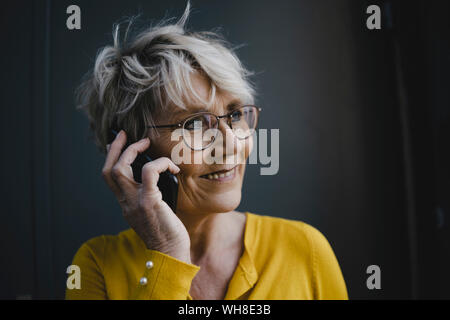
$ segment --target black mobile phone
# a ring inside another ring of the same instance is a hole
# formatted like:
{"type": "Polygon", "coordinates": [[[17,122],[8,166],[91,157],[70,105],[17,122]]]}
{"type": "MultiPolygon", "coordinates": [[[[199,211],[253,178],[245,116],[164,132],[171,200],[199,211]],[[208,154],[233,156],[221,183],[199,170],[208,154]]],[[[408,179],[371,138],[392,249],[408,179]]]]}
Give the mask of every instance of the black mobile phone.
{"type": "MultiPolygon", "coordinates": [[[[159,179],[157,184],[162,194],[163,201],[167,203],[174,213],[176,214],[177,201],[178,191],[178,180],[175,175],[174,175],[167,170],[159,175],[159,179]]],[[[143,153],[138,155],[132,165],[134,180],[139,183],[142,183],[142,167],[148,162],[153,160],[145,153],[143,153]]],[[[119,132],[115,130],[110,130],[114,134],[112,141],[119,132]]],[[[124,149],[124,150],[128,147],[128,143],[124,149]]]]}

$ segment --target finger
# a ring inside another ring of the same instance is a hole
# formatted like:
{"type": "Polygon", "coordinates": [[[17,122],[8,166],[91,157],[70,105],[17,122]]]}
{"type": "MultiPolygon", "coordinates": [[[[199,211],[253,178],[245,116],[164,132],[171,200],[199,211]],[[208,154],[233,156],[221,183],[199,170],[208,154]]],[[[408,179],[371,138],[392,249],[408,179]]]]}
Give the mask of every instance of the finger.
{"type": "Polygon", "coordinates": [[[118,161],[118,164],[125,166],[131,166],[131,165],[135,160],[138,155],[138,154],[142,153],[150,146],[150,142],[149,138],[144,138],[130,145],[121,155],[118,161]]]}
{"type": "Polygon", "coordinates": [[[126,135],[122,129],[111,144],[107,146],[107,154],[104,166],[102,170],[102,175],[107,184],[119,200],[122,196],[122,192],[120,188],[114,180],[112,174],[112,169],[120,155],[121,150],[126,142],[126,135]]]}
{"type": "Polygon", "coordinates": [[[117,135],[113,142],[110,145],[105,162],[104,168],[110,168],[110,169],[115,165],[119,158],[123,148],[125,146],[127,139],[125,131],[121,130],[117,135]]]}
{"type": "Polygon", "coordinates": [[[126,196],[130,196],[134,194],[136,189],[137,183],[134,179],[133,172],[131,165],[136,159],[137,155],[143,152],[149,147],[150,141],[147,137],[129,146],[120,156],[118,160],[112,169],[112,176],[115,181],[122,191],[126,196]]]}
{"type": "Polygon", "coordinates": [[[168,170],[173,174],[179,174],[180,168],[172,162],[172,160],[166,157],[162,157],[147,163],[143,166],[142,171],[142,177],[143,193],[153,193],[159,191],[157,184],[160,174],[168,170]]]}

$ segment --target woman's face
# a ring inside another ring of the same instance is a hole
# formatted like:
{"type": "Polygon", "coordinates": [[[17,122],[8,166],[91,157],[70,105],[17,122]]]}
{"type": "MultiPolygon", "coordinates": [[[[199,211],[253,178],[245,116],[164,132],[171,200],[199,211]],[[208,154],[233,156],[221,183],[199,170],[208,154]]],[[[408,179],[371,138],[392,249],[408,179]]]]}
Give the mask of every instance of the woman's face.
{"type": "MultiPolygon", "coordinates": [[[[187,214],[203,214],[227,212],[234,210],[240,204],[242,184],[245,170],[245,163],[252,149],[253,143],[252,137],[242,140],[237,138],[227,124],[227,120],[224,118],[219,121],[219,134],[213,144],[204,150],[195,151],[184,147],[190,153],[191,159],[202,159],[201,163],[194,162],[177,164],[181,169],[177,177],[179,182],[177,210],[187,214]],[[221,159],[220,163],[204,162],[205,157],[221,159]],[[215,172],[226,170],[220,174],[214,175],[215,172]]],[[[172,150],[180,141],[171,141],[171,136],[173,129],[159,129],[159,136],[152,140],[149,151],[150,155],[154,157],[164,156],[171,158],[172,150]]],[[[156,119],[156,124],[172,124],[181,122],[192,114],[203,110],[195,106],[187,106],[187,111],[173,106],[165,114],[156,119]]],[[[229,106],[237,101],[229,95],[217,92],[214,106],[207,111],[219,116],[230,113],[229,106]]],[[[197,74],[192,77],[192,84],[198,95],[207,101],[210,86],[208,80],[197,74]]]]}

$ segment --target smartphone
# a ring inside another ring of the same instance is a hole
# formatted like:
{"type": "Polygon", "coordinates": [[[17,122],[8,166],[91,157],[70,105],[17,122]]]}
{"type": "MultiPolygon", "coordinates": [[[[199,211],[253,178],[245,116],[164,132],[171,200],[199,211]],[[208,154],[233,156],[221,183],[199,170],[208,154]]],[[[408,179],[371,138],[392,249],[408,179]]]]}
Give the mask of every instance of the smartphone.
{"type": "MultiPolygon", "coordinates": [[[[174,175],[167,170],[159,175],[159,179],[157,184],[162,194],[163,201],[167,203],[174,213],[176,214],[177,201],[178,191],[178,180],[175,175],[174,175]]],[[[142,169],[144,165],[148,162],[153,161],[145,152],[138,155],[132,165],[134,180],[139,183],[142,183],[142,169]]],[[[110,141],[112,142],[119,131],[111,129],[113,135],[110,141]]],[[[124,149],[124,151],[129,145],[128,143],[124,149]]]]}

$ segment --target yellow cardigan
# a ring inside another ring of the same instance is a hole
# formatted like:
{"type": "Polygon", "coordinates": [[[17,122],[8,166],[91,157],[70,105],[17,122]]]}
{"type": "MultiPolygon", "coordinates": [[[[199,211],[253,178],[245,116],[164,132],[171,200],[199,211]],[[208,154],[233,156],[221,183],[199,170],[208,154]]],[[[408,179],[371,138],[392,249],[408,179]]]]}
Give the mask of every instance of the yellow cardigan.
{"type": "MultiPolygon", "coordinates": [[[[248,299],[272,300],[277,299],[348,299],[346,286],[338,262],[328,241],[318,230],[304,222],[274,217],[264,216],[246,212],[247,218],[244,239],[245,248],[228,286],[225,300],[248,299]]],[[[201,267],[186,263],[163,253],[153,250],[148,250],[134,230],[129,229],[114,236],[106,235],[96,237],[84,243],[76,253],[72,264],[81,267],[81,289],[66,289],[66,299],[160,299],[193,300],[189,293],[191,282],[201,267]]]]}

